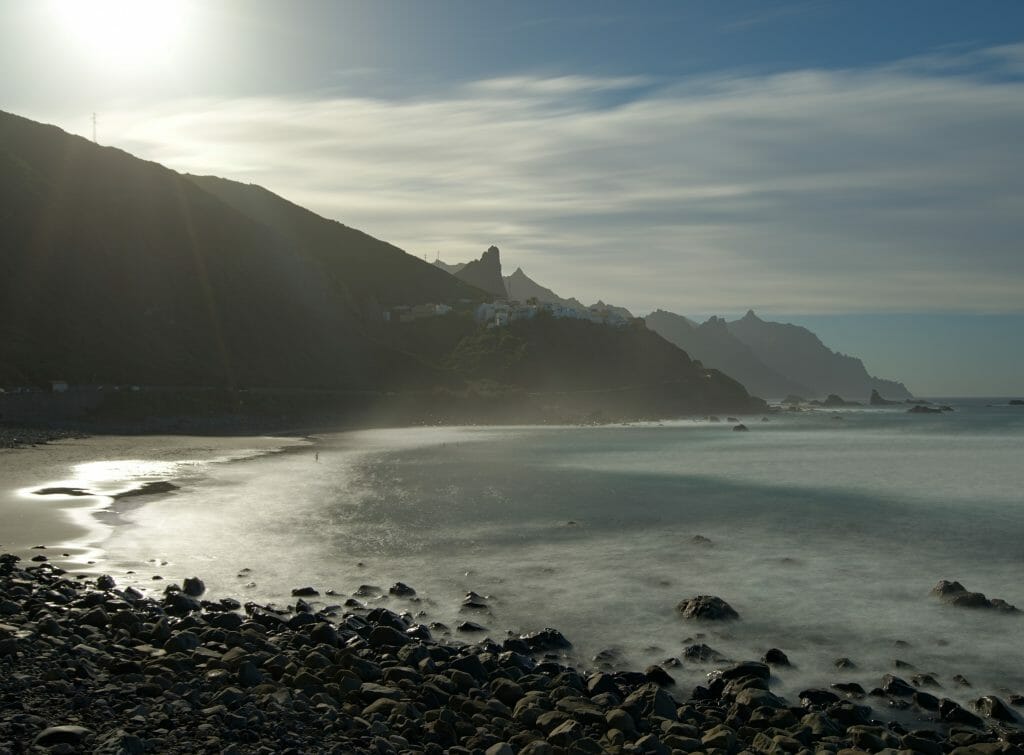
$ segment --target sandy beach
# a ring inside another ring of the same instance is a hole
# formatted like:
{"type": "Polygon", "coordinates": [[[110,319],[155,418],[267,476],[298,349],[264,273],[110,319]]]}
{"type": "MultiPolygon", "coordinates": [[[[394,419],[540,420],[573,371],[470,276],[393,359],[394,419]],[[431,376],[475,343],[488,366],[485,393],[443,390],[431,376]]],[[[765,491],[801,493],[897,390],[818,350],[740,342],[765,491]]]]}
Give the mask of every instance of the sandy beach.
{"type": "Polygon", "coordinates": [[[144,501],[144,487],[153,483],[195,478],[207,464],[254,457],[310,443],[302,438],[269,437],[115,436],[95,436],[57,441],[35,446],[0,449],[0,549],[26,558],[39,553],[43,545],[52,560],[82,565],[94,558],[96,545],[104,539],[110,524],[102,521],[116,516],[117,503],[144,501]],[[39,494],[47,489],[74,491],[39,494]]]}

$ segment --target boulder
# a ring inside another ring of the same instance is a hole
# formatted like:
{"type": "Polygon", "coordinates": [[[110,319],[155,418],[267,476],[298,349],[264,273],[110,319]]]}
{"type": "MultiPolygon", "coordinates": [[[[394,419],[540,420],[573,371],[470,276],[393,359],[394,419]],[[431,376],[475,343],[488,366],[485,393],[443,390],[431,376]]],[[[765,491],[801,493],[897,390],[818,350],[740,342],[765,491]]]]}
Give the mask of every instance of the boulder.
{"type": "Polygon", "coordinates": [[[980,698],[973,703],[974,707],[978,712],[987,717],[998,721],[1012,723],[1017,721],[1017,715],[999,698],[992,695],[988,695],[980,698]]]}
{"type": "Polygon", "coordinates": [[[762,662],[770,666],[787,667],[792,666],[787,656],[782,650],[775,648],[770,648],[762,658],[762,662]]]}
{"type": "Polygon", "coordinates": [[[682,614],[683,618],[714,621],[736,620],[740,618],[738,613],[725,601],[719,597],[708,595],[700,595],[681,601],[677,606],[677,610],[682,614]]]}

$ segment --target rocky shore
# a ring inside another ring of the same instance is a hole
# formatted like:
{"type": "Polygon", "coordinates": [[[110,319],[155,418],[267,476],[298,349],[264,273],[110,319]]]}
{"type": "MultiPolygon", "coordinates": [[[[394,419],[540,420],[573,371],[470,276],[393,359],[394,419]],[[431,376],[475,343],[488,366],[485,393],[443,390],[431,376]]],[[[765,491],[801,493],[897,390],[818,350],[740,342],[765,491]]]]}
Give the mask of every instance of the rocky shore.
{"type": "Polygon", "coordinates": [[[57,440],[86,437],[83,432],[76,430],[44,427],[15,426],[0,423],[0,449],[7,448],[16,448],[44,444],[57,440]]]}
{"type": "MultiPolygon", "coordinates": [[[[313,588],[297,588],[294,605],[283,611],[229,599],[203,600],[203,581],[190,578],[154,600],[131,587],[121,590],[111,577],[74,576],[41,559],[26,566],[11,554],[0,556],[0,752],[5,753],[474,753],[706,753],[710,755],[874,752],[939,753],[1024,753],[1024,734],[1012,706],[995,697],[981,697],[972,711],[927,692],[927,679],[908,681],[889,675],[870,693],[853,684],[801,691],[799,700],[787,701],[772,693],[772,667],[789,663],[783,653],[771,650],[760,662],[729,663],[708,673],[708,684],[685,691],[674,684],[669,663],[637,671],[584,671],[566,665],[567,638],[553,628],[497,641],[481,638],[470,621],[455,628],[465,642],[432,638],[441,628],[417,624],[412,616],[351,601],[346,605],[324,606],[313,588]],[[915,725],[891,720],[896,709],[915,712],[915,725]]],[[[391,594],[412,599],[416,591],[398,583],[391,594]]]]}

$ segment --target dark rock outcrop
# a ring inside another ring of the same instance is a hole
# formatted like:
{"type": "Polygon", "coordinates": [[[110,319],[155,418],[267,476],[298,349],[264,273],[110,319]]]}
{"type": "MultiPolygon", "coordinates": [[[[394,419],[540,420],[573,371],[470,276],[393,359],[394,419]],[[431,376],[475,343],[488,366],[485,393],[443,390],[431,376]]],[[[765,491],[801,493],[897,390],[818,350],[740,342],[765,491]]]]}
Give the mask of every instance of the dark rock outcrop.
{"type": "Polygon", "coordinates": [[[717,596],[705,595],[700,595],[681,601],[677,606],[677,610],[682,614],[683,618],[713,621],[735,620],[740,618],[738,613],[725,601],[717,596]]]}
{"type": "Polygon", "coordinates": [[[967,591],[961,583],[955,581],[941,580],[931,589],[931,594],[940,598],[944,602],[959,607],[967,608],[988,609],[1003,613],[1015,614],[1021,612],[1015,606],[1002,599],[997,598],[989,599],[983,593],[967,591]]]}
{"type": "Polygon", "coordinates": [[[454,275],[461,280],[487,292],[497,299],[504,299],[508,296],[502,275],[499,249],[495,246],[490,246],[482,255],[480,259],[469,262],[460,268],[454,275]]]}

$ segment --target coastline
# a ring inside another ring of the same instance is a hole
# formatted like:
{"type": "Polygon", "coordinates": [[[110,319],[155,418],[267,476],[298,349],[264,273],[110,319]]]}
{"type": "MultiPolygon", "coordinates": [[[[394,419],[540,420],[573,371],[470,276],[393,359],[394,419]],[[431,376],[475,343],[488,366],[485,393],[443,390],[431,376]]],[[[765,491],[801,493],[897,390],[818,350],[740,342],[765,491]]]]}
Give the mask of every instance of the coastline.
{"type": "Polygon", "coordinates": [[[104,512],[110,520],[114,501],[126,506],[145,502],[160,483],[175,486],[182,481],[176,476],[195,477],[205,465],[253,458],[312,443],[308,436],[285,436],[91,435],[61,433],[59,437],[34,445],[0,448],[0,520],[5,523],[0,548],[25,558],[42,553],[53,553],[55,560],[66,565],[87,566],[99,556],[97,548],[114,523],[96,515],[104,512]],[[117,461],[118,467],[105,468],[117,461]]]}
{"type": "Polygon", "coordinates": [[[975,712],[891,674],[869,693],[851,686],[804,690],[792,702],[771,692],[776,673],[785,673],[786,655],[771,650],[763,659],[736,663],[688,657],[685,662],[707,668],[707,682],[688,691],[677,686],[669,663],[637,670],[577,668],[565,661],[572,640],[553,628],[500,639],[482,638],[471,622],[459,626],[459,640],[434,639],[435,627],[416,623],[410,614],[419,599],[414,589],[398,584],[389,589],[397,608],[325,605],[313,588],[296,588],[294,605],[282,610],[231,599],[203,601],[204,584],[194,577],[152,599],[109,578],[77,579],[51,564],[24,565],[13,554],[0,556],[0,691],[7,702],[0,711],[0,748],[14,754],[62,746],[61,752],[288,752],[463,753],[558,755],[562,753],[838,753],[910,751],[929,754],[1020,753],[1024,740],[1019,717],[1002,699],[987,694],[976,701],[975,712]]]}

